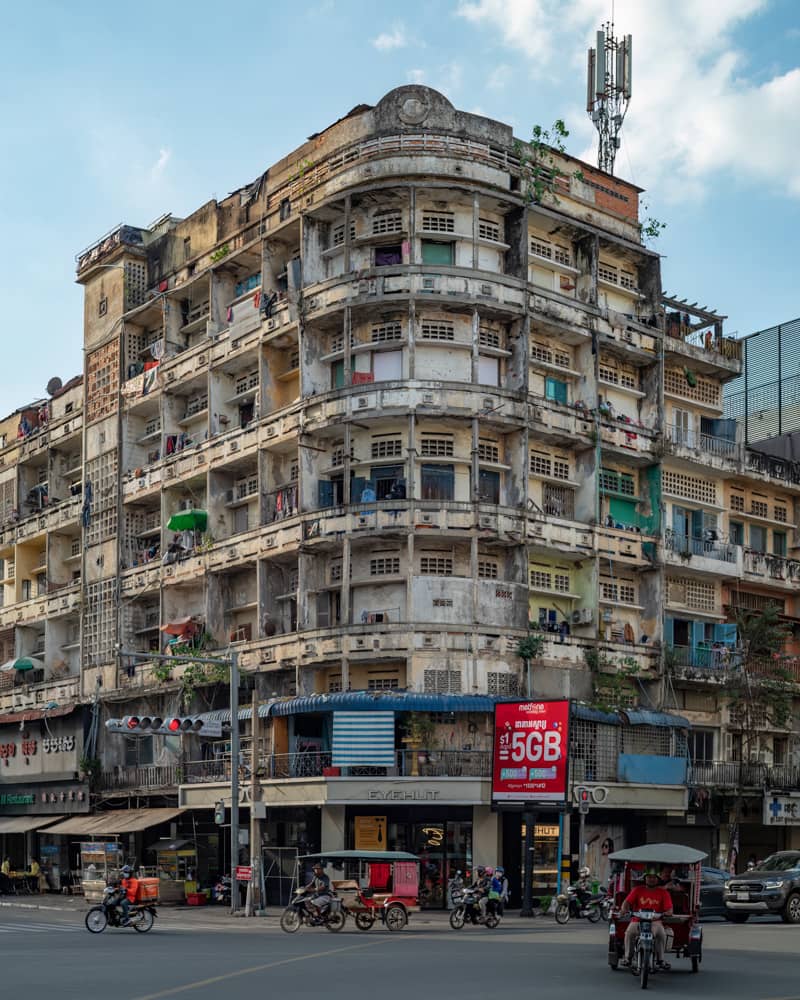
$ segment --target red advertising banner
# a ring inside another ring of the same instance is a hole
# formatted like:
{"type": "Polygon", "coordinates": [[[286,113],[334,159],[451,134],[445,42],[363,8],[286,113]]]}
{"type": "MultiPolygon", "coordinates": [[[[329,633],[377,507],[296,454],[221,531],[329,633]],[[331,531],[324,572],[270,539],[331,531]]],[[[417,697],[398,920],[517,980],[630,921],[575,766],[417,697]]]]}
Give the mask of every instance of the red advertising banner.
{"type": "Polygon", "coordinates": [[[244,882],[248,882],[252,880],[252,875],[253,871],[251,866],[236,866],[235,871],[235,877],[237,881],[244,882]]]}
{"type": "Polygon", "coordinates": [[[496,704],[493,764],[493,800],[500,801],[563,802],[567,799],[568,734],[570,705],[569,701],[542,701],[531,700],[496,704]]]}

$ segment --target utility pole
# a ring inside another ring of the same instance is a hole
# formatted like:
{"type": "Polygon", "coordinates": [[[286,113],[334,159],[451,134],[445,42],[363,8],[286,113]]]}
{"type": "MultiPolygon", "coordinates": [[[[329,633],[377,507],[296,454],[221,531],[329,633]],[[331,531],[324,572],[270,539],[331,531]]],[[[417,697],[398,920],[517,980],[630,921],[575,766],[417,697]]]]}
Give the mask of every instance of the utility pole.
{"type": "Polygon", "coordinates": [[[251,879],[248,885],[246,905],[246,916],[253,916],[261,907],[260,893],[261,825],[257,813],[259,809],[259,782],[257,774],[260,763],[260,753],[259,746],[260,738],[259,699],[256,686],[253,692],[251,706],[251,740],[250,811],[250,853],[251,879]]]}
{"type": "Polygon", "coordinates": [[[230,698],[231,730],[231,814],[230,837],[231,871],[231,912],[234,916],[238,911],[239,887],[236,878],[236,868],[238,864],[239,856],[239,764],[240,749],[239,728],[239,707],[238,698],[239,688],[238,655],[235,651],[230,654],[230,698]]]}
{"type": "Polygon", "coordinates": [[[522,867],[524,874],[523,897],[522,907],[520,913],[520,917],[533,917],[532,886],[533,862],[536,813],[526,805],[523,815],[523,821],[525,825],[524,854],[522,867]]]}

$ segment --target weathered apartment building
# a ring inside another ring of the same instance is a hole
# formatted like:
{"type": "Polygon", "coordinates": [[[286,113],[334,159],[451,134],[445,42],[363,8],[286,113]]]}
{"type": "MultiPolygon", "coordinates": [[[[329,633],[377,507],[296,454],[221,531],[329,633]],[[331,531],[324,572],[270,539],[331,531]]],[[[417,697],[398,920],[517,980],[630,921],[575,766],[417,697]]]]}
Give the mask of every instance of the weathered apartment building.
{"type": "MultiPolygon", "coordinates": [[[[745,775],[735,713],[724,696],[724,677],[736,664],[735,610],[777,604],[791,629],[800,625],[796,556],[800,467],[745,448],[722,413],[722,386],[740,371],[739,343],[723,336],[723,317],[663,295],[659,255],[641,242],[637,187],[560,154],[545,197],[533,202],[510,127],[456,109],[435,90],[408,85],[355,110],[265,171],[254,183],[181,219],[167,215],[147,229],[123,224],[77,257],[77,277],[85,289],[83,378],[56,393],[23,436],[13,415],[0,456],[2,635],[7,665],[34,656],[38,673],[9,669],[0,696],[1,725],[10,733],[75,718],[74,753],[60,777],[77,798],[46,803],[53,815],[126,806],[171,808],[172,827],[205,842],[201,871],[225,863],[214,847],[210,807],[224,794],[230,766],[224,743],[166,737],[128,739],[101,731],[107,717],[226,709],[227,689],[219,673],[146,660],[153,650],[237,651],[244,686],[259,686],[264,731],[259,794],[266,807],[265,842],[274,847],[358,846],[357,819],[384,816],[390,845],[423,851],[446,873],[475,859],[520,865],[520,816],[492,812],[489,789],[492,698],[512,695],[573,698],[572,781],[595,790],[586,834],[596,843],[668,836],[724,851],[730,793],[749,797],[753,850],[789,843],[793,831],[764,831],[759,804],[772,788],[800,789],[792,729],[764,733],[759,758],[745,775]],[[376,706],[397,713],[396,766],[343,771],[330,764],[335,712],[376,706]],[[423,751],[402,749],[407,712],[425,719],[423,751]],[[516,648],[531,633],[544,641],[529,673],[516,648]]],[[[46,824],[38,804],[2,809],[7,835],[34,834],[71,866],[70,844],[92,832],[77,819],[46,824]]],[[[577,832],[556,815],[540,817],[540,885],[556,870],[558,825],[575,851],[577,832]]],[[[6,775],[25,782],[34,773],[19,749],[6,775]]],[[[97,834],[127,832],[115,816],[97,834]]]]}

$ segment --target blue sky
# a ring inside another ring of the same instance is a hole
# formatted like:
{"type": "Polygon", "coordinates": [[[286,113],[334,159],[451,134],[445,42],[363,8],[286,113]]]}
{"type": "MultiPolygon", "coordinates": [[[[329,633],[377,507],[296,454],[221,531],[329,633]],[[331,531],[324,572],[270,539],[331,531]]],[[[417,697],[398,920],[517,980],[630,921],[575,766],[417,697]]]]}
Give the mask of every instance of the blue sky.
{"type": "MultiPolygon", "coordinates": [[[[0,378],[0,413],[40,396],[50,375],[68,378],[81,369],[82,295],[74,280],[74,254],[121,221],[144,226],[166,211],[185,216],[213,196],[223,197],[359,103],[373,104],[395,86],[416,80],[441,89],[457,107],[509,122],[520,136],[562,117],[571,131],[567,151],[592,159],[593,130],[583,108],[585,53],[595,30],[610,15],[611,0],[407,0],[403,4],[358,0],[313,0],[286,5],[242,0],[235,4],[142,0],[134,5],[36,0],[6,9],[0,47],[0,180],[4,197],[0,222],[0,292],[6,317],[0,378]]],[[[646,188],[650,212],[669,226],[660,239],[665,290],[728,314],[727,330],[743,334],[800,315],[796,276],[800,223],[800,5],[790,0],[615,0],[617,31],[634,35],[634,91],[615,172],[646,188]]]]}

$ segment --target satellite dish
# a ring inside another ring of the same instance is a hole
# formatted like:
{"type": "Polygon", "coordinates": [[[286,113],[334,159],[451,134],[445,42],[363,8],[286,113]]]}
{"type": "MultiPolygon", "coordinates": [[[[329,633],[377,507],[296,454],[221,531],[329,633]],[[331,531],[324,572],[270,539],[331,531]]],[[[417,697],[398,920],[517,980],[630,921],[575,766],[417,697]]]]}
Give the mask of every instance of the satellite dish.
{"type": "Polygon", "coordinates": [[[62,389],[62,380],[57,376],[53,376],[48,382],[46,388],[47,393],[52,396],[62,389]]]}

